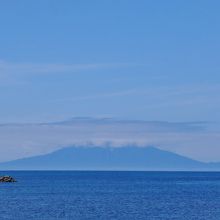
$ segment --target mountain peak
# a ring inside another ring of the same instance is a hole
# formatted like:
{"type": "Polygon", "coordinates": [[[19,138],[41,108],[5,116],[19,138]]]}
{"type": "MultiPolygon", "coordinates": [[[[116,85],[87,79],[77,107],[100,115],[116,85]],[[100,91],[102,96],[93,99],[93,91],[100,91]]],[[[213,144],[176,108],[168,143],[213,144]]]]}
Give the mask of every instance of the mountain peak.
{"type": "Polygon", "coordinates": [[[49,154],[27,158],[4,163],[0,163],[0,169],[15,170],[147,170],[169,171],[184,170],[220,170],[219,164],[211,164],[204,163],[187,158],[167,151],[161,150],[153,146],[149,147],[135,147],[131,146],[119,147],[113,147],[107,146],[103,147],[91,146],[86,146],[82,147],[78,146],[79,147],[70,147],[59,150],[49,154]]]}

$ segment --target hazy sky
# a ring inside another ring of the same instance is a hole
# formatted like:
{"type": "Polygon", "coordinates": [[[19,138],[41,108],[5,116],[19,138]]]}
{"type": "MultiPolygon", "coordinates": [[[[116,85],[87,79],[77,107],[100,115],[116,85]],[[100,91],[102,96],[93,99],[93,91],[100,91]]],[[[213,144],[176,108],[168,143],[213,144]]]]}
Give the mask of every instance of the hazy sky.
{"type": "Polygon", "coordinates": [[[213,126],[213,124],[198,122],[184,123],[154,122],[131,120],[99,119],[89,118],[73,118],[75,119],[60,122],[37,124],[4,124],[0,125],[0,162],[20,158],[41,154],[45,154],[64,147],[73,146],[102,146],[122,147],[128,145],[142,147],[153,146],[170,151],[195,159],[203,161],[220,161],[219,151],[220,135],[220,129],[213,126]]]}
{"type": "Polygon", "coordinates": [[[102,118],[107,117],[125,119],[136,119],[150,121],[191,122],[205,121],[217,124],[220,120],[220,27],[220,1],[216,0],[166,0],[98,0],[39,0],[35,1],[25,0],[0,0],[0,123],[19,122],[43,122],[63,120],[73,117],[85,116],[102,118]]]}
{"type": "Polygon", "coordinates": [[[140,0],[108,0],[104,1],[40,0],[36,1],[24,0],[0,0],[0,93],[1,111],[0,122],[27,121],[40,121],[69,118],[75,116],[91,116],[100,117],[104,116],[151,120],[186,121],[198,120],[219,121],[220,117],[220,94],[220,27],[219,1],[187,0],[182,1],[170,0],[166,1],[140,0]]]}

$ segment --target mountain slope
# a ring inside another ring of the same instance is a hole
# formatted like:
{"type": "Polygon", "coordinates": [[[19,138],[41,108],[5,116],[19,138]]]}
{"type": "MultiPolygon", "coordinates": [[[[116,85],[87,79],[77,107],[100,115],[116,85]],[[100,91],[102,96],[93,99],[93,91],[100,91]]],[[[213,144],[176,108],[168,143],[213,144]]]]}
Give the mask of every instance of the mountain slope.
{"type": "Polygon", "coordinates": [[[118,148],[104,147],[72,147],[68,148],[65,148],[46,155],[32,157],[13,161],[4,163],[0,163],[0,170],[153,170],[174,170],[220,170],[220,165],[212,163],[213,164],[199,162],[176,154],[151,147],[142,148],[140,147],[122,147],[118,148]]]}

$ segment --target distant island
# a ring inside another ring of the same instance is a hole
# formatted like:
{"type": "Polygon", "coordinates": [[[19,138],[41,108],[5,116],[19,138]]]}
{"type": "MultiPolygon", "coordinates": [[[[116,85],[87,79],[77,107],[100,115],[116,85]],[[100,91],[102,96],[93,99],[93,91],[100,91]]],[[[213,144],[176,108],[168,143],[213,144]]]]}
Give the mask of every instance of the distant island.
{"type": "Polygon", "coordinates": [[[49,154],[32,157],[1,163],[0,164],[0,170],[113,170],[146,171],[220,171],[220,163],[206,163],[194,160],[166,151],[153,147],[133,147],[129,146],[127,147],[70,147],[59,150],[49,154]]]}

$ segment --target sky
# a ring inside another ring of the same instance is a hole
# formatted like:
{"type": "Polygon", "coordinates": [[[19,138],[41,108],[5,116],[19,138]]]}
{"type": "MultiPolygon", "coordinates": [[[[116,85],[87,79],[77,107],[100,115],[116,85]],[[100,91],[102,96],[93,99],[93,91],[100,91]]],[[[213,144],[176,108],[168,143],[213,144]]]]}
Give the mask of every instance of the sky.
{"type": "MultiPolygon", "coordinates": [[[[34,123],[60,121],[78,117],[101,118],[111,118],[123,120],[154,121],[172,123],[204,123],[207,131],[203,136],[203,140],[207,135],[205,150],[198,151],[201,141],[182,144],[177,148],[174,144],[166,143],[160,140],[158,145],[165,148],[170,144],[169,149],[197,159],[208,160],[220,160],[215,154],[220,152],[217,146],[219,142],[220,101],[220,31],[219,27],[220,19],[219,9],[220,2],[216,0],[211,1],[203,0],[166,0],[108,0],[104,1],[98,0],[66,0],[62,1],[54,0],[40,0],[36,1],[24,0],[0,0],[0,124],[21,123],[34,123]],[[188,151],[189,145],[196,147],[188,151]],[[214,146],[214,150],[209,150],[210,145],[214,146]],[[215,143],[209,142],[211,138],[215,143]],[[212,139],[209,135],[216,137],[212,139]]],[[[39,153],[44,151],[29,148],[28,143],[24,146],[26,134],[24,131],[22,141],[18,145],[14,158],[26,155],[24,148],[30,150],[30,155],[39,153]]],[[[4,142],[0,140],[0,150],[3,156],[2,160],[9,158],[10,147],[3,147],[4,142]]],[[[8,133],[1,127],[2,140],[8,142],[11,138],[11,126],[8,133]]],[[[42,146],[48,146],[46,141],[42,146]]],[[[92,141],[88,137],[85,141],[92,141]]],[[[111,138],[105,140],[112,142],[111,138]]]]}

